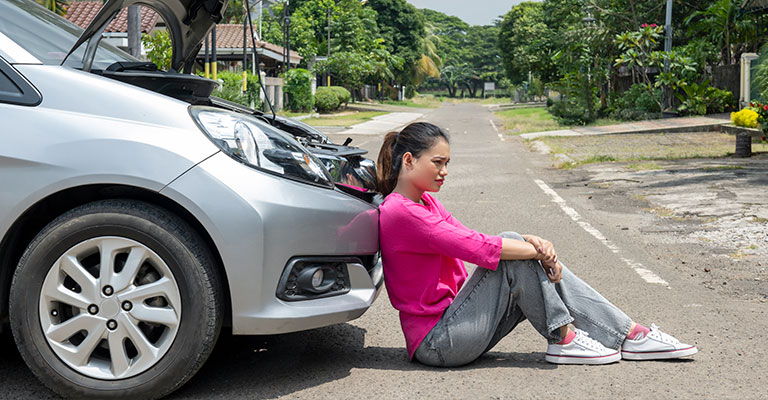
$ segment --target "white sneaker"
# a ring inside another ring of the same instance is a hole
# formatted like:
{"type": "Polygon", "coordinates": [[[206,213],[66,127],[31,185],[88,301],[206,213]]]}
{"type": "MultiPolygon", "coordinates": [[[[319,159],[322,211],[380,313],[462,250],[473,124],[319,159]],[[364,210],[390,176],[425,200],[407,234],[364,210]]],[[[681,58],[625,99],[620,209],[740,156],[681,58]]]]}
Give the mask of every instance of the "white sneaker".
{"type": "Polygon", "coordinates": [[[558,344],[549,344],[545,358],[545,361],[556,364],[606,364],[616,362],[621,359],[620,351],[607,348],[597,341],[588,337],[588,333],[578,329],[574,329],[575,337],[569,344],[562,345],[558,344]]]}
{"type": "Polygon", "coordinates": [[[622,344],[621,354],[623,359],[632,360],[649,360],[666,359],[683,357],[693,355],[699,351],[696,346],[681,343],[675,338],[665,333],[660,331],[658,326],[652,324],[650,328],[650,332],[644,337],[631,340],[627,339],[622,344]]]}

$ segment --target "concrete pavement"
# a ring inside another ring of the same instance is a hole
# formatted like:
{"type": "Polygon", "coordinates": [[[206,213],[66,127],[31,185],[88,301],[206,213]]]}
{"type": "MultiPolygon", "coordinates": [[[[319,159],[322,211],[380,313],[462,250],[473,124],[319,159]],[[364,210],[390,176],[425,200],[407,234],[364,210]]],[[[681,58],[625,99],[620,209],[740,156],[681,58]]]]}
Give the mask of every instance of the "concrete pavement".
{"type": "Polygon", "coordinates": [[[387,132],[396,130],[409,123],[421,117],[425,113],[419,112],[394,112],[374,117],[369,121],[351,126],[349,129],[339,132],[340,134],[353,135],[376,135],[382,132],[387,132]]]}

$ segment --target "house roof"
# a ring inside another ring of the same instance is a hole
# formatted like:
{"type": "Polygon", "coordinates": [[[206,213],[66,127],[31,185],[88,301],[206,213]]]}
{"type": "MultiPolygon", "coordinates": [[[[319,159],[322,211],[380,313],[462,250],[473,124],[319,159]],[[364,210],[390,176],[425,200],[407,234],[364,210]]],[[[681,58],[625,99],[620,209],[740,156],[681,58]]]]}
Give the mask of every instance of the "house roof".
{"type": "MultiPolygon", "coordinates": [[[[85,29],[97,14],[103,5],[103,1],[71,1],[67,9],[66,19],[85,29]]],[[[160,18],[158,13],[149,7],[141,6],[141,31],[144,33],[149,33],[155,28],[160,18]]],[[[104,31],[106,32],[127,32],[127,8],[123,8],[104,31]]]]}
{"type": "MultiPolygon", "coordinates": [[[[243,49],[243,33],[244,25],[240,24],[216,24],[217,44],[216,42],[217,53],[221,49],[243,49]]],[[[282,55],[285,47],[259,40],[257,35],[256,40],[256,47],[278,55],[282,55]]],[[[302,58],[296,51],[290,50],[290,62],[293,64],[299,62],[302,58]]],[[[246,41],[246,48],[251,49],[253,45],[249,37],[246,41]]]]}
{"type": "Polygon", "coordinates": [[[749,12],[761,11],[767,9],[768,9],[768,0],[744,0],[741,5],[741,9],[747,10],[749,12]]]}

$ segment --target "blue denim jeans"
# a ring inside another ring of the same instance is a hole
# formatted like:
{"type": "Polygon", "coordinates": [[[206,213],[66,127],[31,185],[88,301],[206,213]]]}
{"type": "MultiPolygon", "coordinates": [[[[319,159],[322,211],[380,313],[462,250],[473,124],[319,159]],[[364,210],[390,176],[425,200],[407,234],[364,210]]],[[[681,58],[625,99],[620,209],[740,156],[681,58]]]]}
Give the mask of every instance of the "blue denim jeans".
{"type": "MultiPolygon", "coordinates": [[[[414,358],[423,364],[446,367],[463,365],[473,361],[489,350],[521,322],[527,319],[538,332],[547,339],[548,343],[558,343],[561,339],[559,328],[569,323],[587,332],[589,336],[609,348],[618,349],[628,333],[632,321],[627,315],[607,300],[586,283],[577,277],[562,263],[562,280],[557,284],[550,282],[539,260],[501,260],[495,271],[479,267],[469,276],[457,296],[444,312],[440,320],[427,335],[415,352],[414,358]]],[[[498,236],[523,240],[522,236],[515,232],[503,232],[498,236]]]]}

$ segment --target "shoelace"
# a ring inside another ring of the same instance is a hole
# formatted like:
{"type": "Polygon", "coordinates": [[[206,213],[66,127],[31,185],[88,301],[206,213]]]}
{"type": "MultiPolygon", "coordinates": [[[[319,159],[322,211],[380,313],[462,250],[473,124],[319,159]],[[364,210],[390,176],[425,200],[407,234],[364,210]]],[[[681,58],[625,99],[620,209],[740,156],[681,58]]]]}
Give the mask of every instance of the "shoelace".
{"type": "Polygon", "coordinates": [[[597,341],[589,337],[588,332],[577,329],[575,329],[576,336],[573,341],[580,343],[579,344],[592,350],[598,351],[602,350],[604,346],[597,341]]]}
{"type": "Polygon", "coordinates": [[[670,344],[680,344],[679,340],[675,338],[670,335],[663,332],[661,332],[660,327],[655,324],[652,323],[650,328],[650,332],[652,332],[648,335],[655,333],[657,334],[660,341],[670,344]]]}

